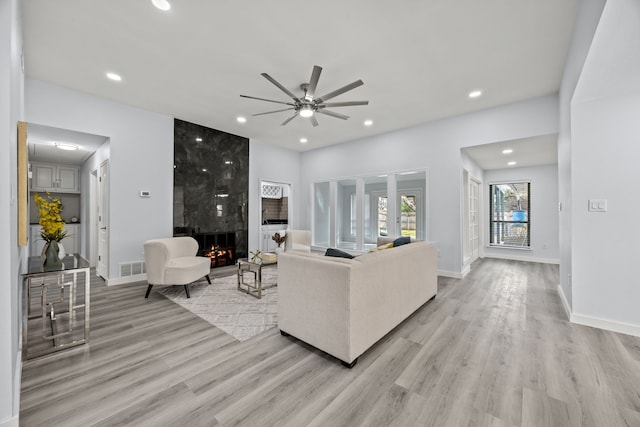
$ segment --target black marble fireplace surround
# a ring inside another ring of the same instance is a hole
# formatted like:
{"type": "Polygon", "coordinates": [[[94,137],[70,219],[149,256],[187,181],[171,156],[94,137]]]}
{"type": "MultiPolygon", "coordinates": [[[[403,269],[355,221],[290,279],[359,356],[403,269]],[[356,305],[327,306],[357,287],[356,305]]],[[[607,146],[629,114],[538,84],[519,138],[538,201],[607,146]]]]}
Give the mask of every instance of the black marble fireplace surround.
{"type": "Polygon", "coordinates": [[[191,235],[199,242],[201,255],[212,257],[212,267],[233,264],[237,258],[248,257],[248,196],[249,174],[249,139],[195,124],[175,119],[174,128],[174,235],[191,235]],[[212,246],[219,246],[212,251],[212,246]]]}

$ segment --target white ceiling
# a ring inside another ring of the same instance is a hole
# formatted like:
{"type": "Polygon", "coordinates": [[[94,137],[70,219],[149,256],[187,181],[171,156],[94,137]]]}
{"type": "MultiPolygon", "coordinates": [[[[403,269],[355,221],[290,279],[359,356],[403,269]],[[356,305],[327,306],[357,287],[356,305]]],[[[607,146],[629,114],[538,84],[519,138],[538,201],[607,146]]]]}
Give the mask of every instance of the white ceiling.
{"type": "Polygon", "coordinates": [[[557,164],[557,145],[558,133],[553,134],[507,141],[464,148],[462,151],[475,161],[478,166],[484,170],[504,169],[514,167],[523,167],[554,164],[557,164]],[[513,151],[510,153],[502,153],[507,149],[513,151]],[[517,163],[514,165],[507,165],[513,161],[517,163]]]}
{"type": "Polygon", "coordinates": [[[296,0],[251,0],[222,2],[207,0],[173,1],[170,12],[157,11],[149,0],[65,1],[31,0],[22,2],[26,76],[89,93],[224,131],[301,151],[352,140],[450,116],[553,93],[558,90],[579,0],[408,0],[401,2],[363,0],[308,2],[296,0]],[[259,74],[266,72],[296,94],[300,85],[308,81],[314,64],[324,67],[317,90],[324,94],[361,78],[365,85],[337,97],[331,101],[370,100],[370,105],[333,109],[352,118],[346,121],[321,115],[319,127],[312,127],[308,119],[296,118],[285,127],[279,125],[291,114],[287,112],[255,117],[250,114],[276,110],[279,105],[242,98],[240,94],[287,101],[287,96],[259,74]],[[104,78],[107,71],[117,72],[124,78],[119,84],[104,78]],[[470,100],[467,95],[472,89],[481,89],[484,96],[470,100]],[[249,119],[244,125],[235,121],[239,114],[249,119]],[[375,121],[372,127],[362,126],[365,118],[375,121]],[[301,136],[309,139],[306,145],[299,142],[301,136]]]}
{"type": "Polygon", "coordinates": [[[108,138],[104,136],[95,135],[64,129],[29,123],[27,130],[27,135],[29,155],[29,160],[34,162],[57,163],[62,163],[68,165],[82,165],[108,138]],[[74,151],[60,150],[54,145],[57,143],[64,143],[78,146],[78,150],[74,151]]]}

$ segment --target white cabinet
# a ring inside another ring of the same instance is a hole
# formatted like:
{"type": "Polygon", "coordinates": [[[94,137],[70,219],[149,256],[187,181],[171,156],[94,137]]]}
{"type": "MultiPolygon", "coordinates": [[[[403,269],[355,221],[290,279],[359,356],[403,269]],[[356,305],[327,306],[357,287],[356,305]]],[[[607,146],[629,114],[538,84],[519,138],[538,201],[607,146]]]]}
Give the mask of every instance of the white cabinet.
{"type": "Polygon", "coordinates": [[[271,237],[277,232],[281,232],[288,226],[280,224],[278,225],[263,225],[261,228],[261,246],[260,250],[263,252],[275,252],[277,245],[271,237]]]}
{"type": "Polygon", "coordinates": [[[33,191],[65,192],[70,193],[79,192],[79,168],[74,166],[56,165],[49,164],[31,163],[31,168],[32,174],[31,189],[33,191]]]}
{"type": "MultiPolygon", "coordinates": [[[[79,253],[80,249],[80,224],[65,224],[65,230],[67,234],[65,238],[61,242],[64,247],[65,252],[68,254],[79,253]]],[[[41,225],[31,225],[30,232],[30,256],[40,256],[42,252],[45,242],[40,235],[41,229],[41,225]]]]}
{"type": "Polygon", "coordinates": [[[40,256],[42,252],[45,242],[40,236],[41,226],[39,225],[31,225],[30,228],[29,244],[30,246],[30,256],[40,256]]]}
{"type": "Polygon", "coordinates": [[[65,224],[65,231],[67,232],[67,236],[62,240],[66,253],[70,254],[73,253],[80,253],[80,224],[65,224]]]}

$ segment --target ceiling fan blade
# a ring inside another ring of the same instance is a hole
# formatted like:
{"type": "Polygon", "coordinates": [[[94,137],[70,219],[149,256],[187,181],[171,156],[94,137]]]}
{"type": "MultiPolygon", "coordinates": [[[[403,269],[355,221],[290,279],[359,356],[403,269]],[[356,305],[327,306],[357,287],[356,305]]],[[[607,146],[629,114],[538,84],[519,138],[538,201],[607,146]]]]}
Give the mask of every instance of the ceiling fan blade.
{"type": "Polygon", "coordinates": [[[348,116],[323,109],[319,109],[315,112],[322,114],[328,115],[333,117],[341,119],[346,120],[350,117],[348,116]]]}
{"type": "Polygon", "coordinates": [[[286,120],[281,124],[281,126],[285,126],[287,124],[296,117],[298,116],[298,112],[296,110],[296,113],[292,116],[286,120]]]}
{"type": "Polygon", "coordinates": [[[279,88],[279,89],[285,93],[295,101],[299,100],[298,99],[295,95],[278,82],[266,73],[261,73],[261,75],[271,82],[273,84],[279,88]]]}
{"type": "Polygon", "coordinates": [[[295,106],[295,104],[286,102],[268,99],[258,97],[243,95],[239,95],[242,97],[246,98],[259,100],[264,101],[281,104],[293,106],[295,106]]]}
{"type": "Polygon", "coordinates": [[[358,80],[356,81],[336,90],[318,98],[316,103],[321,103],[325,101],[335,97],[343,93],[351,90],[364,84],[362,80],[358,80]]]}
{"type": "Polygon", "coordinates": [[[315,127],[319,125],[319,124],[316,117],[314,116],[316,115],[312,115],[310,118],[310,120],[313,126],[315,127]]]}
{"type": "Polygon", "coordinates": [[[283,109],[266,112],[261,113],[253,114],[253,116],[258,116],[275,113],[292,110],[295,108],[285,108],[287,109],[283,109]]]}
{"type": "Polygon", "coordinates": [[[313,69],[311,77],[309,83],[306,95],[309,100],[311,100],[314,96],[318,81],[319,81],[320,76],[322,69],[322,67],[316,65],[313,69]]]}
{"type": "Polygon", "coordinates": [[[370,101],[350,101],[346,102],[324,103],[323,104],[318,106],[319,108],[330,107],[338,107],[351,106],[368,105],[370,101]]]}

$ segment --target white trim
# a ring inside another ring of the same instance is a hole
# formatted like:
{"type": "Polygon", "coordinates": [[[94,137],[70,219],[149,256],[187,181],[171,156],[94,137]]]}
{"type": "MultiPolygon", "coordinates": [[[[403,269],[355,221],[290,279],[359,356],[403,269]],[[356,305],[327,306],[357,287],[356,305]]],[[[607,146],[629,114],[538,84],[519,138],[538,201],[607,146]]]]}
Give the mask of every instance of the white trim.
{"type": "Polygon", "coordinates": [[[591,316],[573,313],[569,319],[573,323],[597,328],[635,336],[640,338],[640,325],[636,325],[599,318],[591,316]]]}
{"type": "Polygon", "coordinates": [[[463,267],[461,274],[462,278],[464,278],[470,273],[471,269],[471,264],[467,264],[467,265],[463,267]]]}
{"type": "Polygon", "coordinates": [[[140,274],[136,275],[122,277],[114,279],[104,279],[107,286],[118,285],[132,283],[142,281],[147,281],[147,276],[145,272],[144,274],[140,274]]]}
{"type": "Polygon", "coordinates": [[[561,301],[567,317],[567,319],[571,320],[571,310],[561,285],[557,285],[557,291],[561,301]]]}
{"type": "Polygon", "coordinates": [[[557,291],[566,314],[571,323],[577,324],[629,335],[640,337],[640,325],[636,325],[627,323],[614,321],[581,314],[572,313],[562,287],[558,284],[557,291]]]}
{"type": "Polygon", "coordinates": [[[17,416],[10,420],[6,421],[1,424],[0,423],[0,427],[19,427],[19,417],[17,416]]]}
{"type": "Polygon", "coordinates": [[[487,254],[486,252],[484,258],[492,258],[510,260],[530,262],[550,264],[560,264],[559,259],[551,259],[532,257],[526,257],[514,255],[509,255],[487,254]]]}
{"type": "Polygon", "coordinates": [[[463,279],[466,274],[466,273],[462,272],[458,272],[443,270],[438,269],[437,271],[437,275],[440,276],[458,279],[463,279]]]}

